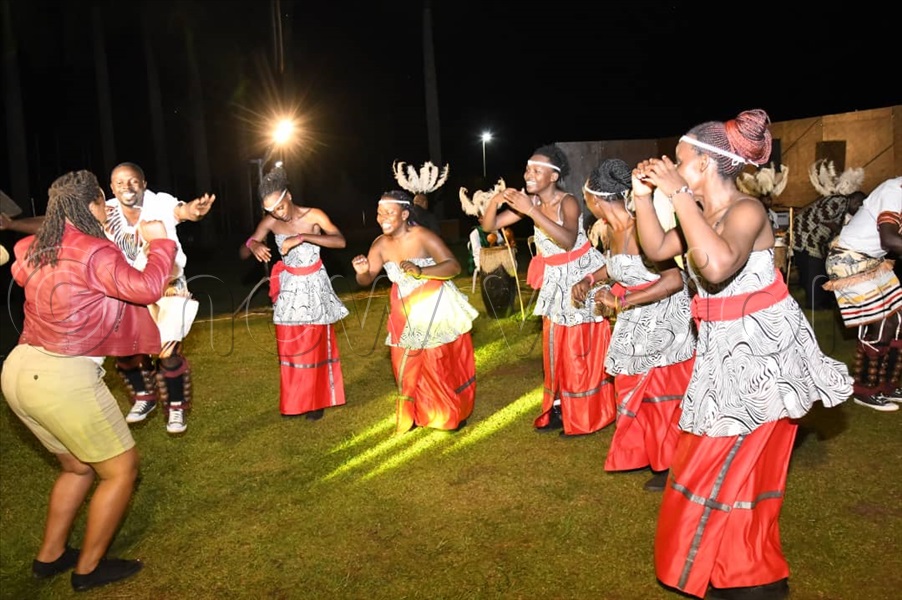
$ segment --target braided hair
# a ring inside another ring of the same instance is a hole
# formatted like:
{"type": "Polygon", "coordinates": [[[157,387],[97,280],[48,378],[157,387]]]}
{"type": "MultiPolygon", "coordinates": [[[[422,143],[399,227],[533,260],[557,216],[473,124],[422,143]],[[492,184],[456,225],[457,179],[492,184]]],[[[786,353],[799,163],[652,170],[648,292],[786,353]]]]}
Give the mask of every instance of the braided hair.
{"type": "Polygon", "coordinates": [[[609,158],[600,163],[590,174],[586,186],[592,191],[617,195],[604,197],[608,199],[617,198],[624,199],[628,196],[632,186],[632,174],[631,169],[627,163],[621,159],[615,158],[609,158]]]}
{"type": "Polygon", "coordinates": [[[260,196],[261,201],[274,192],[280,192],[286,190],[289,185],[287,174],[283,166],[276,166],[264,176],[259,185],[258,191],[260,196]]]}
{"type": "MultiPolygon", "coordinates": [[[[741,112],[736,118],[725,122],[711,121],[703,123],[692,128],[686,134],[696,136],[699,141],[738,155],[750,162],[761,165],[767,161],[771,153],[772,137],[767,127],[769,120],[768,114],[763,109],[754,109],[741,112]]],[[[735,178],[742,170],[744,165],[722,155],[710,152],[693,145],[694,150],[700,154],[705,153],[717,164],[717,173],[726,178],[735,178]]]]}
{"type": "Polygon", "coordinates": [[[409,216],[407,222],[410,225],[415,225],[419,226],[424,222],[423,217],[423,213],[424,209],[413,202],[413,196],[405,190],[390,190],[382,194],[379,198],[390,198],[402,204],[402,210],[409,210],[409,216]]]}
{"type": "Polygon", "coordinates": [[[569,163],[566,156],[560,148],[554,144],[548,144],[540,147],[533,152],[533,155],[541,155],[547,157],[550,163],[554,165],[560,169],[559,174],[560,176],[558,182],[560,184],[565,176],[569,174],[570,170],[569,163]]]}
{"type": "Polygon", "coordinates": [[[67,173],[59,177],[51,184],[48,194],[48,202],[45,218],[26,254],[26,260],[36,268],[46,265],[55,266],[58,261],[65,225],[67,220],[81,232],[91,236],[106,239],[102,225],[90,210],[90,205],[103,195],[103,191],[95,175],[87,170],[80,170],[67,173]]]}

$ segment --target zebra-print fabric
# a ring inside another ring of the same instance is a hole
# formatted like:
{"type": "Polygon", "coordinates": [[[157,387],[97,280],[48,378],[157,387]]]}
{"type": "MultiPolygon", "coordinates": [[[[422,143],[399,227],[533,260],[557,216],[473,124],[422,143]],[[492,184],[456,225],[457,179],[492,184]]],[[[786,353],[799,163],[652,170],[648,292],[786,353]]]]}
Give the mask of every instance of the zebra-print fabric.
{"type": "MultiPolygon", "coordinates": [[[[605,263],[602,254],[593,247],[585,254],[577,259],[562,265],[551,265],[546,263],[542,285],[539,291],[533,314],[537,316],[547,316],[553,322],[560,325],[571,326],[597,321],[594,298],[590,295],[582,306],[574,306],[571,297],[572,288],[579,281],[602,267],[605,263]]],[[[537,226],[534,230],[534,239],[538,252],[544,256],[559,254],[568,251],[561,248],[537,226]]],[[[573,248],[579,248],[589,241],[583,225],[583,216],[579,215],[578,234],[573,248]]]]}
{"type": "MultiPolygon", "coordinates": [[[[695,350],[695,333],[691,315],[688,292],[685,287],[681,291],[651,304],[629,307],[618,314],[613,330],[605,365],[606,371],[611,374],[642,374],[654,367],[662,367],[682,362],[691,358],[695,350]]],[[[607,257],[607,270],[609,277],[627,287],[640,285],[658,280],[660,275],[650,270],[644,263],[640,255],[617,254],[607,257]]]]}
{"type": "MultiPolygon", "coordinates": [[[[793,298],[789,296],[778,303],[737,320],[701,322],[698,333],[697,353],[692,376],[682,406],[681,429],[695,434],[717,437],[749,434],[762,424],[786,417],[799,418],[806,414],[818,399],[828,408],[844,401],[852,394],[852,381],[846,365],[824,354],[819,346],[812,327],[793,298]]],[[[760,290],[774,281],[773,249],[751,252],[745,267],[722,285],[712,286],[690,270],[701,296],[731,296],[760,290]]]]}
{"type": "MultiPolygon", "coordinates": [[[[336,295],[325,267],[321,266],[319,270],[309,275],[293,275],[284,270],[280,275],[280,292],[274,306],[273,322],[277,325],[333,324],[349,314],[348,310],[336,295]]],[[[304,242],[294,247],[282,259],[288,267],[307,267],[317,262],[320,258],[320,246],[304,242]]],[[[289,236],[276,233],[275,240],[277,247],[281,248],[283,243],[289,236]]]]}

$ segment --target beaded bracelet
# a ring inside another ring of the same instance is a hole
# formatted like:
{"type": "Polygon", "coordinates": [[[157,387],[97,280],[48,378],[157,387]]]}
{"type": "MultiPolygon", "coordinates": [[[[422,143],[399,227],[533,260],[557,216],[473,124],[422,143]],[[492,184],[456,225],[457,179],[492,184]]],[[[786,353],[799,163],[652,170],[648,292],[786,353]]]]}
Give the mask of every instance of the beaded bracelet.
{"type": "Polygon", "coordinates": [[[666,197],[672,202],[674,196],[680,194],[687,194],[691,196],[695,196],[691,190],[688,185],[683,185],[682,187],[673,192],[666,197]]]}
{"type": "Polygon", "coordinates": [[[622,310],[627,307],[627,303],[626,298],[628,294],[628,291],[623,291],[620,295],[615,298],[617,298],[618,310],[622,310]]]}
{"type": "Polygon", "coordinates": [[[251,249],[251,243],[257,241],[255,238],[251,237],[249,237],[245,243],[245,246],[249,249],[251,249]]]}

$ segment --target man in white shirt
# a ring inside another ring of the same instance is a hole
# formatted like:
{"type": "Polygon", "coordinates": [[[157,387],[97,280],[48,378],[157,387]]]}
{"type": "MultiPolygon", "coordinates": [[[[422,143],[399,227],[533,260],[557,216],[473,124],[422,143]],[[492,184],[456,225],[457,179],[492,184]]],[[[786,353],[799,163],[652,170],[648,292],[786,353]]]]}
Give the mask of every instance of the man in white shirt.
{"type": "Polygon", "coordinates": [[[126,418],[127,423],[137,423],[145,420],[161,400],[168,412],[167,431],[173,434],[183,433],[186,429],[185,411],[189,408],[191,399],[190,365],[181,352],[181,342],[189,331],[197,312],[198,303],[191,297],[184,272],[186,258],[176,232],[177,224],[187,220],[198,221],[206,215],[215,200],[215,195],[205,194],[187,204],[168,194],[148,190],[144,172],[137,164],[125,162],[118,165],[112,170],[110,186],[115,198],[107,200],[107,220],[105,227],[107,237],[119,247],[131,265],[140,269],[145,265],[148,245],[140,236],[137,226],[141,221],[158,220],[164,223],[169,238],[177,242],[177,252],[170,281],[162,298],[148,308],[159,328],[163,345],[156,365],[150,355],[136,355],[117,358],[117,369],[123,377],[132,395],[132,407],[126,418]]]}

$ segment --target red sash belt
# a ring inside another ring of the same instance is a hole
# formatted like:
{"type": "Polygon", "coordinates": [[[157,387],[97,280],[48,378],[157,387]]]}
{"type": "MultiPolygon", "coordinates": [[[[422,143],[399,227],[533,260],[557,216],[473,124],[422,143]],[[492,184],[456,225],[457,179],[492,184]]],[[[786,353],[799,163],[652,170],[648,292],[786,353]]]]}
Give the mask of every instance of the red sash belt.
{"type": "Polygon", "coordinates": [[[701,321],[716,321],[737,320],[745,316],[774,305],[783,300],[789,295],[788,289],[779,270],[775,271],[775,280],[765,288],[749,293],[719,298],[715,297],[703,298],[696,294],[691,301],[691,312],[698,326],[701,321]]]}
{"type": "Polygon", "coordinates": [[[560,266],[579,258],[587,253],[592,245],[587,241],[584,245],[579,248],[566,252],[545,256],[537,253],[532,259],[528,267],[527,278],[527,284],[534,289],[540,289],[543,280],[545,265],[560,266]]]}
{"type": "Polygon", "coordinates": [[[284,271],[296,276],[309,275],[319,270],[323,263],[320,258],[314,263],[305,267],[292,267],[287,265],[281,260],[275,264],[270,275],[270,288],[269,293],[273,303],[277,300],[280,290],[280,274],[284,271]]]}

